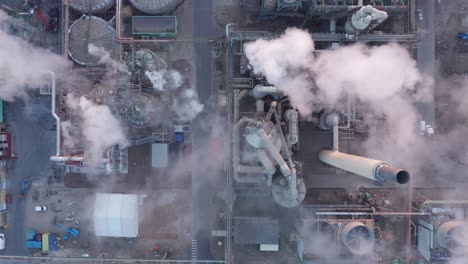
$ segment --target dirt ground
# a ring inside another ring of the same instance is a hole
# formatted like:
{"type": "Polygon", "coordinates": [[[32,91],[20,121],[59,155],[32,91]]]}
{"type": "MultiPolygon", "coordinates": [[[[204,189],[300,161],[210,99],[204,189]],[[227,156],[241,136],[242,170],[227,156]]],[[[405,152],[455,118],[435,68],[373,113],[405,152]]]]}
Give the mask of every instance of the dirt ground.
{"type": "Polygon", "coordinates": [[[440,73],[445,76],[456,74],[468,74],[468,41],[456,39],[459,32],[464,32],[468,31],[468,0],[441,0],[440,3],[436,4],[436,21],[435,25],[436,33],[436,57],[439,61],[440,73]]]}
{"type": "MultiPolygon", "coordinates": [[[[138,193],[140,198],[139,219],[139,237],[131,240],[126,238],[96,237],[94,233],[93,218],[94,202],[95,196],[93,191],[88,189],[72,189],[55,186],[43,186],[40,182],[35,182],[26,198],[26,230],[32,229],[39,233],[50,232],[66,236],[66,232],[57,227],[53,223],[54,219],[60,224],[66,227],[72,227],[80,230],[80,235],[77,239],[71,238],[66,241],[59,239],[60,250],[49,253],[54,256],[67,257],[81,257],[85,256],[94,257],[125,258],[153,258],[153,246],[158,243],[163,251],[170,251],[173,258],[186,258],[191,239],[191,226],[190,193],[185,191],[163,191],[138,193]],[[44,205],[49,208],[44,212],[34,212],[34,205],[44,205]],[[33,193],[38,192],[37,200],[33,199],[33,193]]],[[[31,255],[39,252],[31,250],[31,255]]]]}

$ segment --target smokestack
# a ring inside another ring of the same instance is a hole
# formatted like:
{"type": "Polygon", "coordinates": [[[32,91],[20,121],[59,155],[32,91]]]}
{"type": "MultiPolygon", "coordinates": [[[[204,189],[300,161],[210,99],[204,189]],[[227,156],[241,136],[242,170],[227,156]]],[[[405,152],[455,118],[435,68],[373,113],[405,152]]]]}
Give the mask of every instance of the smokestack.
{"type": "Polygon", "coordinates": [[[382,161],[366,158],[337,151],[323,150],[319,154],[319,159],[323,162],[330,165],[367,178],[378,184],[382,184],[386,182],[395,182],[401,184],[409,183],[410,175],[407,171],[393,168],[389,164],[382,161]]]}

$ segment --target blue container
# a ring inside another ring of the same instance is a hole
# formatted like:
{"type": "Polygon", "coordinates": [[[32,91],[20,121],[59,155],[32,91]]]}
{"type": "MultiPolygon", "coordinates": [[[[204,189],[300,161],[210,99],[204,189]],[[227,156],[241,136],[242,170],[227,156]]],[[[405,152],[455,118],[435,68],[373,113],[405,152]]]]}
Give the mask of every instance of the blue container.
{"type": "Polygon", "coordinates": [[[34,238],[36,234],[37,233],[33,230],[27,230],[26,233],[26,240],[34,240],[34,238]]]}
{"type": "Polygon", "coordinates": [[[42,249],[42,243],[41,241],[37,241],[29,240],[31,241],[26,241],[26,248],[31,249],[42,249]]]}
{"type": "Polygon", "coordinates": [[[176,133],[175,136],[175,142],[178,143],[183,143],[185,138],[184,134],[180,133],[176,133]]]}

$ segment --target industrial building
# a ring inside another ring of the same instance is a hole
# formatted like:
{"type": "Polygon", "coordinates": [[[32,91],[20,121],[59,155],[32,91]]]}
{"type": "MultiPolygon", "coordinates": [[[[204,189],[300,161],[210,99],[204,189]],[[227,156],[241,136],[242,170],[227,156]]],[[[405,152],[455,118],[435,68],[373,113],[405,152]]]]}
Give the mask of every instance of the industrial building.
{"type": "MultiPolygon", "coordinates": [[[[441,21],[468,25],[462,18],[453,22],[443,10],[446,4],[435,1],[403,0],[72,0],[14,1],[0,0],[0,7],[10,18],[0,17],[1,33],[32,44],[27,54],[50,52],[61,56],[37,65],[48,70],[39,77],[25,72],[24,92],[8,98],[0,81],[1,116],[0,183],[0,226],[7,244],[5,250],[0,249],[0,261],[142,263],[256,263],[411,264],[463,263],[466,253],[466,213],[468,206],[461,177],[466,170],[462,152],[446,142],[465,133],[443,135],[443,124],[457,121],[458,128],[466,124],[461,102],[444,104],[443,97],[464,97],[464,93],[451,90],[439,83],[438,62],[445,60],[436,48],[449,40],[445,35],[438,41],[441,21]],[[385,97],[387,84],[404,87],[390,93],[405,103],[385,97]],[[356,83],[342,77],[341,72],[357,77],[356,83]],[[366,60],[376,50],[381,51],[368,65],[366,60]],[[402,64],[390,64],[391,59],[402,60],[402,64]],[[392,79],[404,78],[401,85],[392,79]],[[323,80],[334,83],[330,86],[323,85],[323,80]]],[[[454,52],[462,53],[464,44],[458,42],[454,52]]]]}

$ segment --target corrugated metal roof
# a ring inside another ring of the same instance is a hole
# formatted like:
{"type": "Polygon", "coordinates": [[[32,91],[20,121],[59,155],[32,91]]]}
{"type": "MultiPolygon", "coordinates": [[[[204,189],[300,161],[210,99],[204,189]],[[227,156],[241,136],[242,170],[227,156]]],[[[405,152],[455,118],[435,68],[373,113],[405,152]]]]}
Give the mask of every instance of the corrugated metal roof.
{"type": "Polygon", "coordinates": [[[143,12],[149,14],[162,14],[171,11],[172,11],[184,0],[130,0],[130,1],[134,7],[143,12]]]}
{"type": "Polygon", "coordinates": [[[279,243],[279,224],[278,220],[269,218],[257,217],[237,217],[233,219],[234,227],[234,242],[237,244],[270,244],[274,245],[279,243]]]}
{"type": "Polygon", "coordinates": [[[114,5],[115,1],[116,0],[71,0],[73,1],[69,1],[70,6],[74,9],[84,13],[89,12],[89,9],[91,9],[91,12],[100,12],[104,11],[108,9],[114,5]]]}

